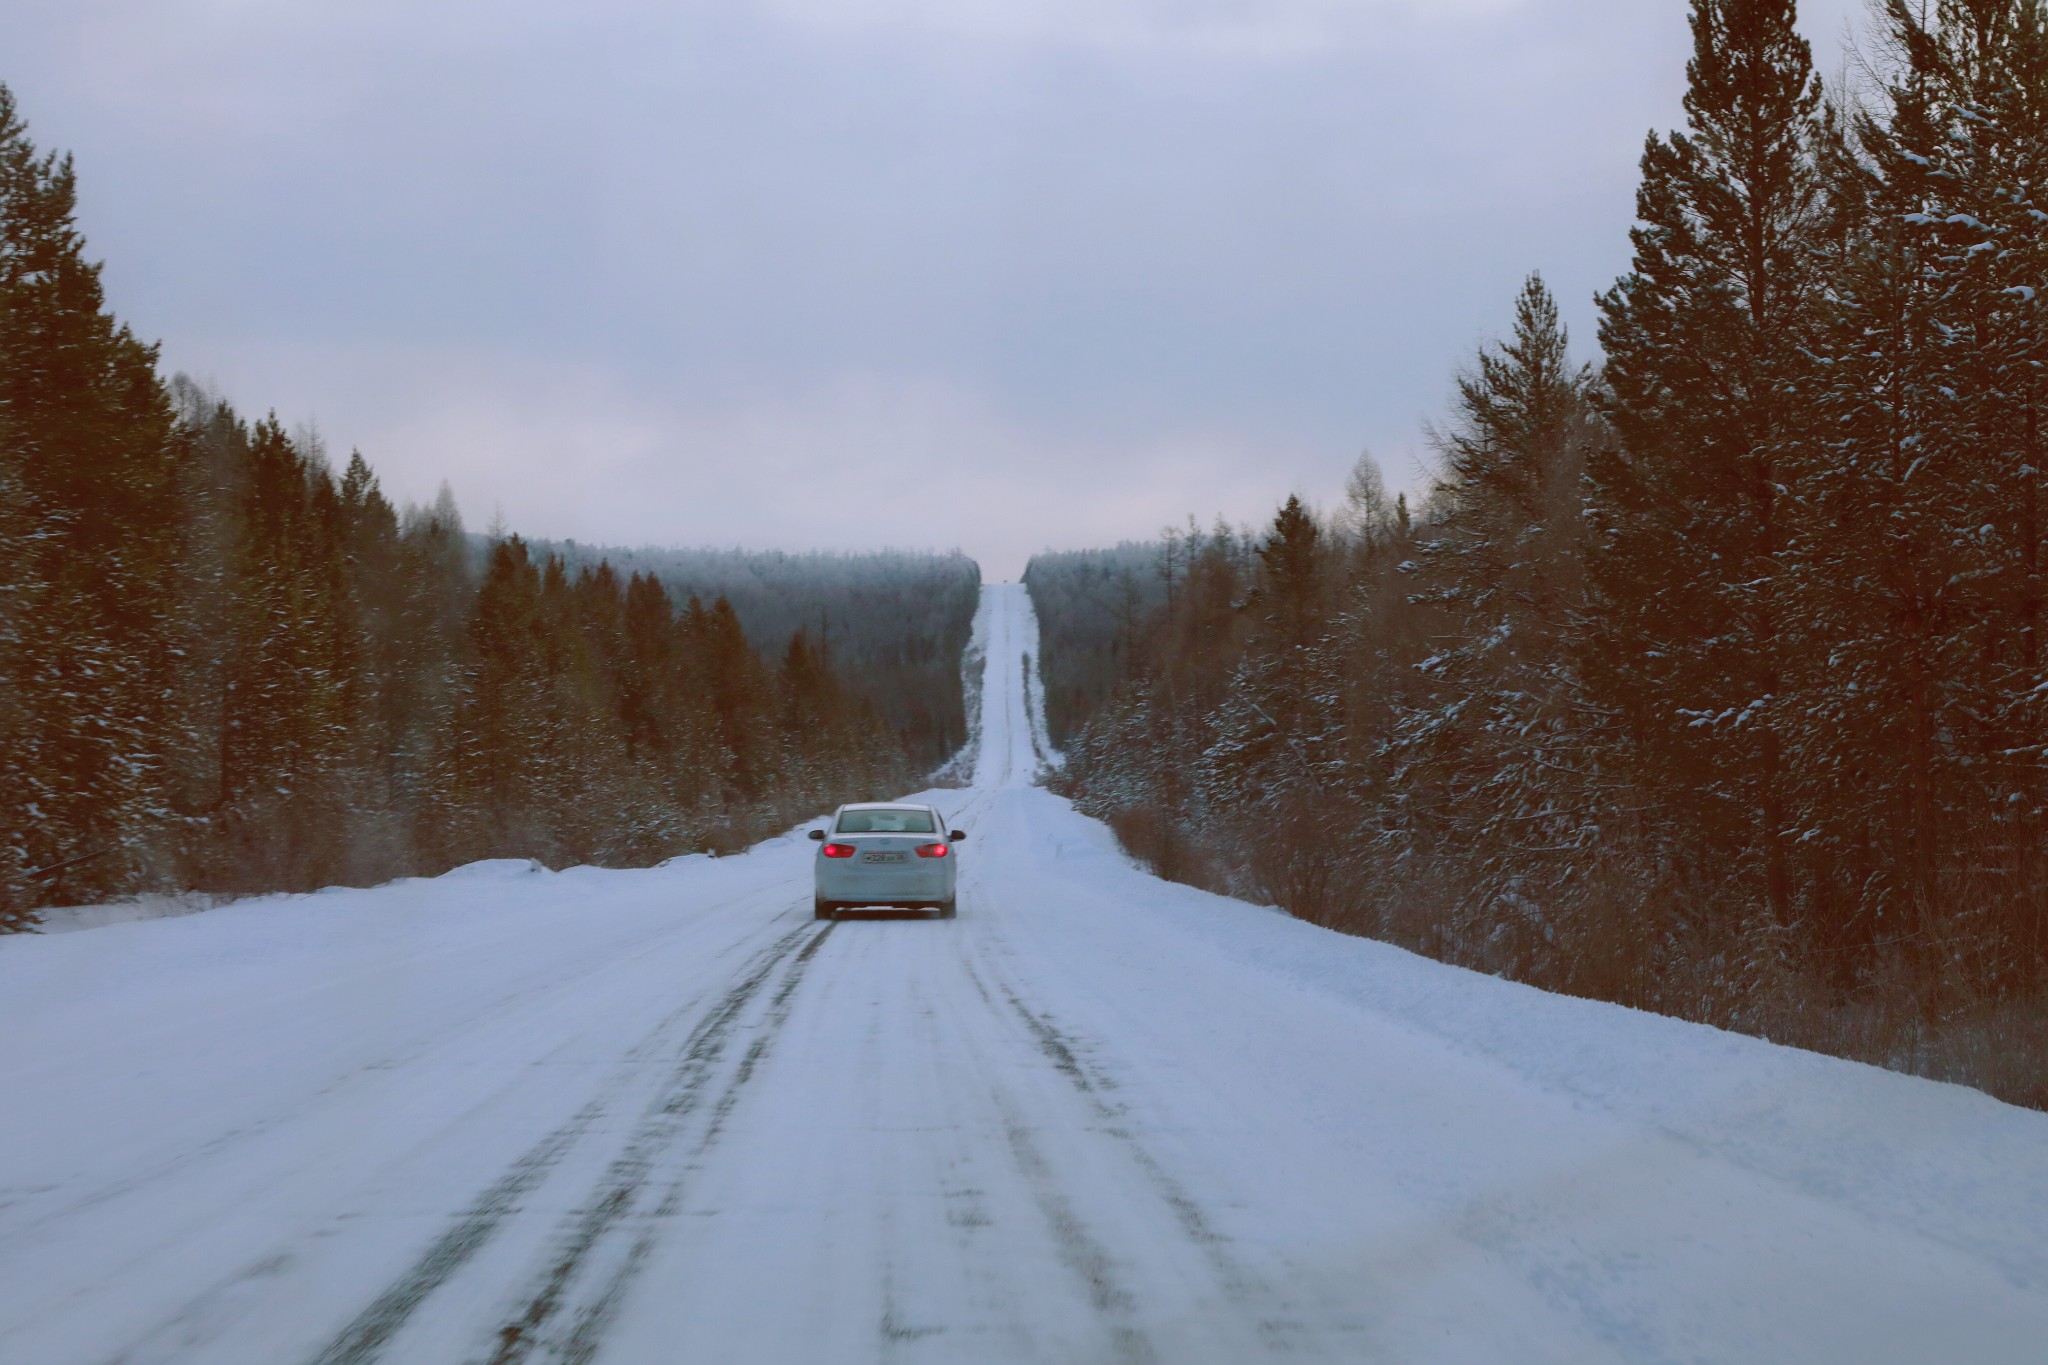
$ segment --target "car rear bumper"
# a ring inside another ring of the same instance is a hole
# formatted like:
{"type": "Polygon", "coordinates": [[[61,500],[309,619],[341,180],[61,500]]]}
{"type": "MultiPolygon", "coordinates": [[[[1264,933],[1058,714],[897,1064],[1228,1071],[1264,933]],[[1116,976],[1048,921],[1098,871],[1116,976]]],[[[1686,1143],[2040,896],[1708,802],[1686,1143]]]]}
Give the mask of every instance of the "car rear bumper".
{"type": "Polygon", "coordinates": [[[817,899],[855,904],[885,905],[944,902],[954,898],[955,875],[950,861],[939,867],[897,866],[832,865],[832,860],[819,860],[816,873],[816,893],[817,899]]]}

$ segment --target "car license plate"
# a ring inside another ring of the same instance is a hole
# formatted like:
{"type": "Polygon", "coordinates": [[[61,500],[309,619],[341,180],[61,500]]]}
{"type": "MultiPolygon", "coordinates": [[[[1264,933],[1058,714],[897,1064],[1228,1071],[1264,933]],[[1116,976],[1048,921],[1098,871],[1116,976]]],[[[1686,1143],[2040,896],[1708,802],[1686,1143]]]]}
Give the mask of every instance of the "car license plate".
{"type": "Polygon", "coordinates": [[[907,855],[901,852],[869,852],[862,855],[861,861],[865,863],[902,863],[907,861],[907,855]]]}

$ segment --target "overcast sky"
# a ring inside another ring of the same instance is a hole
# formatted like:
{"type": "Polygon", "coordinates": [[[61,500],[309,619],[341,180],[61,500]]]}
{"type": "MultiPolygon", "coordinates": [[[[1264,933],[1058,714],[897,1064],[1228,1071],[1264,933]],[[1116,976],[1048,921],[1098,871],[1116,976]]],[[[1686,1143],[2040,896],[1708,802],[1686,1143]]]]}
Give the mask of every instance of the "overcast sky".
{"type": "MultiPolygon", "coordinates": [[[[1592,296],[1624,267],[1642,137],[1677,121],[1688,41],[1683,0],[259,0],[12,0],[0,66],[40,144],[77,153],[82,222],[118,313],[163,347],[164,367],[211,383],[247,413],[315,424],[336,452],[359,446],[396,498],[426,501],[445,477],[473,524],[596,542],[812,547],[963,547],[996,579],[1014,577],[1031,551],[1144,537],[1188,515],[1262,521],[1290,491],[1333,505],[1351,462],[1370,448],[1395,487],[1423,487],[1421,423],[1443,412],[1454,368],[1505,325],[1519,280],[1540,268],[1560,297],[1582,358],[1594,346],[1592,296]]],[[[1862,0],[1807,0],[1802,19],[1824,74],[1839,69],[1843,25],[1862,0]]]]}

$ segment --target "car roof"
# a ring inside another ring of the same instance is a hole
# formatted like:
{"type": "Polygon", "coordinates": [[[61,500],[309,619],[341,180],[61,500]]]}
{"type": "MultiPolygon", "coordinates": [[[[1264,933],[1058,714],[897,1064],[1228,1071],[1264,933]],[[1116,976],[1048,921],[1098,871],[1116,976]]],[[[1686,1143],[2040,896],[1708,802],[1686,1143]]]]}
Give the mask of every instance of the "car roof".
{"type": "Polygon", "coordinates": [[[838,809],[845,810],[887,809],[930,810],[935,808],[922,803],[894,802],[861,802],[844,804],[838,809]]]}

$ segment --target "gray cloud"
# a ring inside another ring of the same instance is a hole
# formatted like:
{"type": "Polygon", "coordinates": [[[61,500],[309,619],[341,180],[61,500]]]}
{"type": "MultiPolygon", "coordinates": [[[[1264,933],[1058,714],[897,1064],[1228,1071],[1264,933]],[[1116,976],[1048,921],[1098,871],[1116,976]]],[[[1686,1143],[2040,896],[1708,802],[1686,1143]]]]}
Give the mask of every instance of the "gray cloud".
{"type": "MultiPolygon", "coordinates": [[[[165,343],[165,364],[213,378],[239,404],[317,420],[335,445],[360,445],[399,493],[421,498],[447,476],[471,510],[544,535],[767,545],[960,544],[1006,577],[1032,548],[1141,536],[1188,512],[1258,518],[1289,490],[1331,494],[1362,444],[1412,486],[1420,420],[1441,408],[1452,367],[1499,326],[1522,274],[1542,267],[1589,350],[1592,294],[1622,268],[1641,137],[1676,120],[1686,47],[1683,5],[1559,0],[736,0],[688,4],[258,3],[254,0],[29,1],[6,70],[42,143],[78,150],[85,222],[120,312],[165,343]]],[[[1807,17],[1826,71],[1849,0],[1807,17]]]]}

